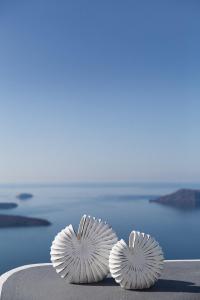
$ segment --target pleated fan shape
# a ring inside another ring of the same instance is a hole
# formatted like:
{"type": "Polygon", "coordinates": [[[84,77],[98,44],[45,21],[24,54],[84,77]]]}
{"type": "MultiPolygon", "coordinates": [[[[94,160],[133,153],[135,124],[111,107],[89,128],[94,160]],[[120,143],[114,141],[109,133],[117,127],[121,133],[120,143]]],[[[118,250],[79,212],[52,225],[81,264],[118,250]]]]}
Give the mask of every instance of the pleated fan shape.
{"type": "Polygon", "coordinates": [[[68,226],[60,232],[57,235],[52,243],[50,255],[53,266],[58,274],[68,282],[71,283],[88,283],[100,281],[106,277],[109,271],[109,266],[108,261],[110,252],[113,246],[117,241],[117,237],[115,233],[107,223],[89,216],[84,215],[81,219],[77,234],[74,230],[72,225],[68,226]]]}
{"type": "Polygon", "coordinates": [[[160,276],[163,268],[163,261],[164,259],[162,250],[158,243],[154,238],[147,234],[136,231],[132,231],[129,238],[129,247],[124,240],[118,241],[113,247],[110,253],[109,260],[109,265],[111,274],[117,283],[119,283],[122,288],[129,289],[143,289],[151,287],[157,280],[160,276]]]}

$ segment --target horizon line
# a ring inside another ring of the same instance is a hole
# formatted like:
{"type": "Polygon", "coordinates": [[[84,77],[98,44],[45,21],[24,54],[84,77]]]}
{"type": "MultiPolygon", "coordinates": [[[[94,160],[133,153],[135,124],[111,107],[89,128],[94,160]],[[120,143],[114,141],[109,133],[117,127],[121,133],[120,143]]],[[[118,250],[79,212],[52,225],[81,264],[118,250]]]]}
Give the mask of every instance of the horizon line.
{"type": "Polygon", "coordinates": [[[52,185],[56,186],[71,185],[88,185],[92,184],[103,185],[101,184],[110,185],[114,185],[121,184],[119,185],[144,184],[200,184],[200,181],[170,181],[162,180],[158,181],[154,180],[153,181],[147,180],[141,181],[143,180],[137,181],[128,181],[130,180],[124,181],[125,180],[119,181],[114,181],[110,180],[104,181],[103,180],[83,181],[84,180],[78,181],[79,180],[75,181],[50,181],[46,182],[42,181],[33,181],[25,182],[21,181],[17,182],[0,182],[0,186],[9,185],[47,185],[45,186],[52,185]]]}

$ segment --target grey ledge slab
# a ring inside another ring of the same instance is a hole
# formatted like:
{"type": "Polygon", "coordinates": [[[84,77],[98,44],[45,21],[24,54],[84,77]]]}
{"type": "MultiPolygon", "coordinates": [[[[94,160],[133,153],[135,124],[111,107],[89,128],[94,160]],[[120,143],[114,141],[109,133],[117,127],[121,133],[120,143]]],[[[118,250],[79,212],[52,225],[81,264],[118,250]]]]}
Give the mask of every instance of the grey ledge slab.
{"type": "Polygon", "coordinates": [[[24,266],[10,271],[4,274],[0,277],[0,299],[3,300],[83,300],[134,300],[165,300],[167,299],[174,300],[178,299],[183,300],[187,300],[191,299],[198,300],[200,299],[200,260],[176,260],[172,261],[165,261],[163,274],[156,284],[151,288],[147,290],[135,291],[122,289],[113,279],[108,277],[104,281],[92,284],[85,284],[79,285],[66,283],[65,280],[60,278],[53,268],[51,264],[41,264],[24,266]]]}

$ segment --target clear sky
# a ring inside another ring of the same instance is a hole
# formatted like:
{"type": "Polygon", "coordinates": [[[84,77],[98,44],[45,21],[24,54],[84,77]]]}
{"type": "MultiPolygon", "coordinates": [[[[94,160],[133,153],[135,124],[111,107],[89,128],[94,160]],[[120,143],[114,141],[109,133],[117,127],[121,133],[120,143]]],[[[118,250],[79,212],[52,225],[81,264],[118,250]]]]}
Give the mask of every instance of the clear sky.
{"type": "Polygon", "coordinates": [[[0,0],[0,182],[53,182],[76,181],[199,181],[200,177],[200,1],[196,0],[111,0],[0,0]]]}

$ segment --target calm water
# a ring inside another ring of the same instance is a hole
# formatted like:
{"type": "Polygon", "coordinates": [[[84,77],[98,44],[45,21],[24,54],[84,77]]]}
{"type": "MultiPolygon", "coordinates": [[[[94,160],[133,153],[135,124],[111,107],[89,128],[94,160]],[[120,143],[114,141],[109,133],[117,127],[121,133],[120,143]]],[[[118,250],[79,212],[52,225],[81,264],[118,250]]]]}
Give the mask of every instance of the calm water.
{"type": "Polygon", "coordinates": [[[0,213],[5,213],[45,218],[52,222],[52,225],[48,227],[18,228],[0,229],[0,273],[21,265],[33,263],[49,262],[49,250],[52,240],[57,232],[70,223],[74,224],[76,230],[81,217],[84,213],[107,220],[113,227],[120,238],[128,239],[129,232],[133,229],[149,233],[155,237],[160,243],[163,248],[166,258],[171,259],[200,258],[200,210],[191,210],[185,211],[158,205],[154,203],[149,203],[149,199],[155,196],[172,192],[179,188],[187,187],[194,188],[200,188],[200,184],[128,184],[82,184],[60,185],[24,185],[16,186],[0,185],[0,202],[9,201],[14,201],[18,203],[19,207],[15,209],[6,211],[2,210],[0,213]],[[34,194],[34,198],[24,201],[19,201],[15,198],[16,194],[21,192],[29,192],[34,194]]]}

